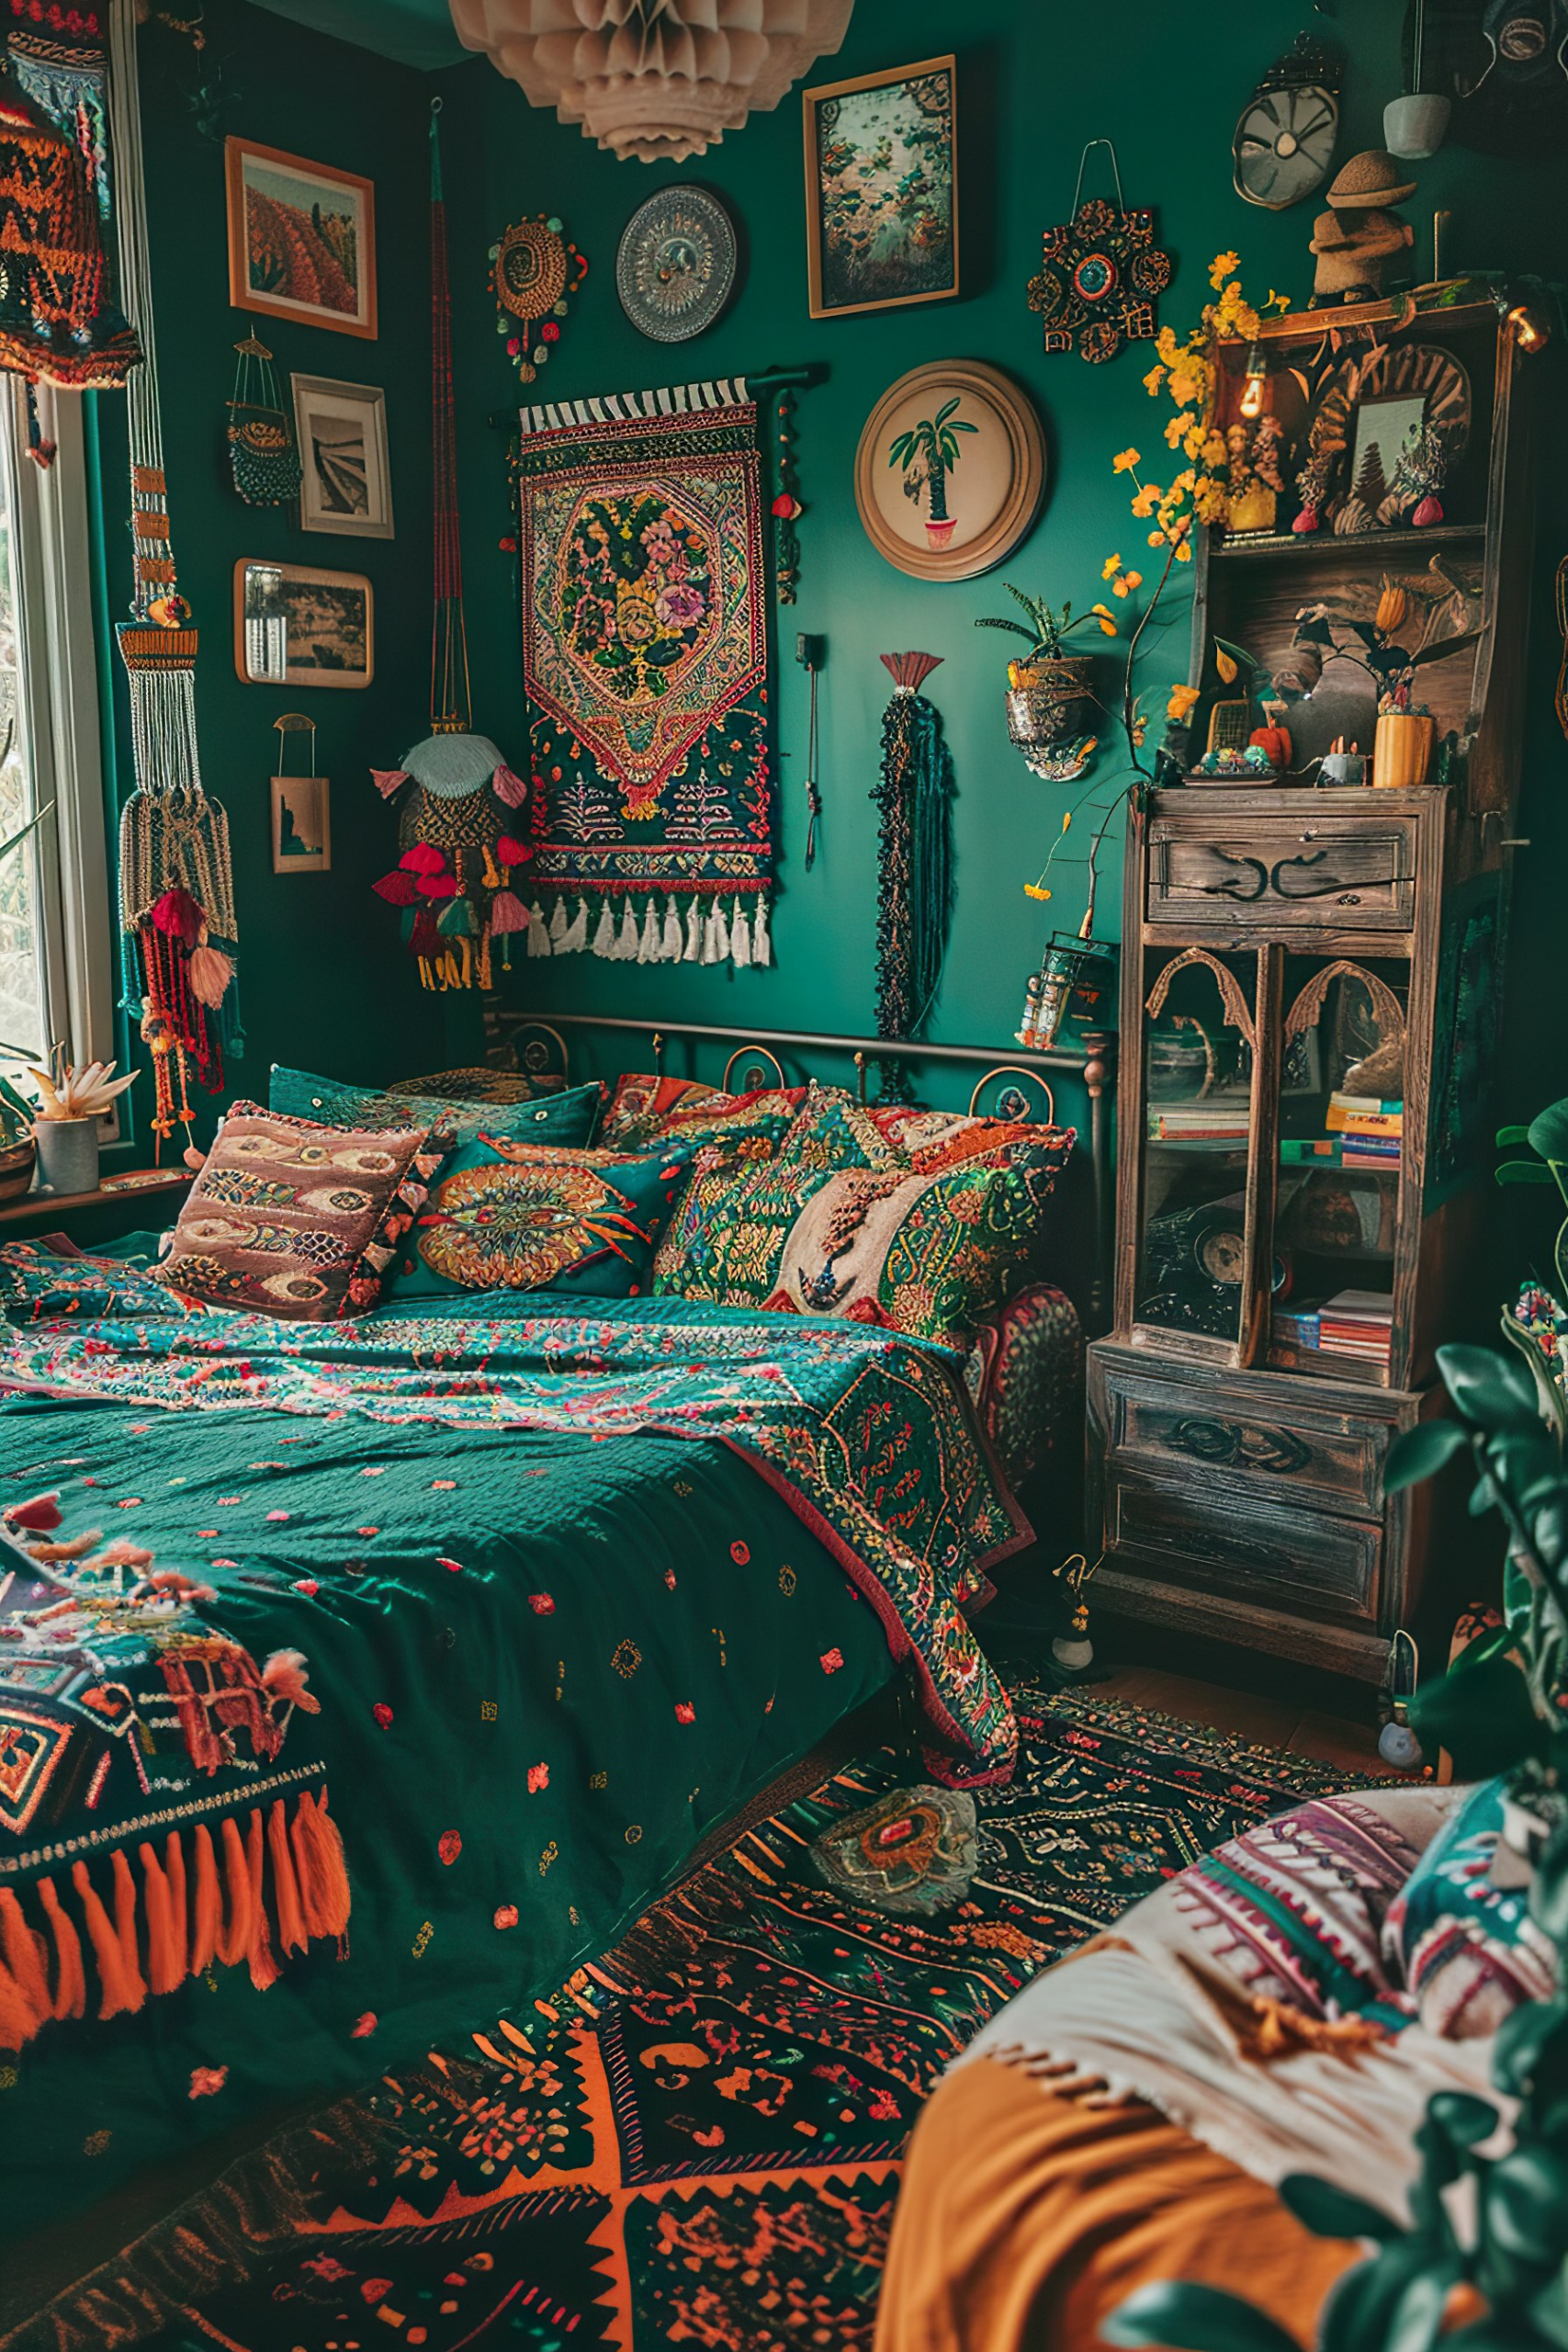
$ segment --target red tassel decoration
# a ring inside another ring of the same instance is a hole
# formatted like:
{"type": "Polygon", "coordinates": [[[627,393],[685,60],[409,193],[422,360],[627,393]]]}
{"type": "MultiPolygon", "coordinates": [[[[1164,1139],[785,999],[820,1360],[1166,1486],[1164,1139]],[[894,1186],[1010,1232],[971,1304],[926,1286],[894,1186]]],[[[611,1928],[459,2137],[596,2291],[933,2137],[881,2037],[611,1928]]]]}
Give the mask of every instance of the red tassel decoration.
{"type": "Polygon", "coordinates": [[[374,882],[372,888],[383,899],[395,906],[404,907],[415,903],[417,896],[416,885],[411,874],[399,868],[374,882]]]}
{"type": "Polygon", "coordinates": [[[525,782],[507,765],[503,763],[495,770],[491,778],[491,787],[498,798],[508,808],[520,808],[526,799],[527,788],[525,782]]]}
{"type": "Polygon", "coordinates": [[[152,910],[152,921],[157,930],[168,936],[177,938],[187,950],[196,946],[206,925],[206,917],[200,906],[188,891],[177,887],[165,892],[154,904],[152,910]]]}

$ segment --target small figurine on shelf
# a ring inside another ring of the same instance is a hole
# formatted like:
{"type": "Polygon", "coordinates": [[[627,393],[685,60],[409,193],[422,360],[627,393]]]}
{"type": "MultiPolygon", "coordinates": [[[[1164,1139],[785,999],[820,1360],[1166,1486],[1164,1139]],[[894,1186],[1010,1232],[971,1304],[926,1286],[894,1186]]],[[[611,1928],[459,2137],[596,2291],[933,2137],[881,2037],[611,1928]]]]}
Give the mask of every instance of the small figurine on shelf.
{"type": "Polygon", "coordinates": [[[1387,151],[1373,149],[1352,157],[1340,171],[1327,192],[1328,210],[1316,217],[1310,249],[1317,258],[1312,309],[1380,300],[1391,263],[1415,244],[1413,226],[1386,209],[1415,195],[1416,183],[1401,181],[1393,160],[1387,151]]]}

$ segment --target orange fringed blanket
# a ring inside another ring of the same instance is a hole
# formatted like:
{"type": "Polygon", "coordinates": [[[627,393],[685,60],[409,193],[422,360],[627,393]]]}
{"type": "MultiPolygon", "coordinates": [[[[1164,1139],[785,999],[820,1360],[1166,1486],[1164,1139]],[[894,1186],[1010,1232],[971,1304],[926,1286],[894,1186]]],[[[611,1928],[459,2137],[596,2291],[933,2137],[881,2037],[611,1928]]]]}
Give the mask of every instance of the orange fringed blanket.
{"type": "Polygon", "coordinates": [[[258,1990],[277,1980],[282,1961],[314,1939],[341,1939],[349,1918],[350,1893],[341,1838],[328,1810],[322,1763],[282,1759],[295,1713],[319,1713],[300,1653],[280,1650],[260,1667],[240,1645],[209,1630],[196,1610],[212,1592],[182,1575],[156,1572],[148,1551],[94,1531],[62,1541],[56,1498],[42,1495],[0,1512],[0,1567],[8,1572],[0,1600],[0,1824],[19,1842],[0,1858],[0,2047],[18,2051],[52,2020],[132,2012],[212,1965],[246,1965],[258,1990]]]}

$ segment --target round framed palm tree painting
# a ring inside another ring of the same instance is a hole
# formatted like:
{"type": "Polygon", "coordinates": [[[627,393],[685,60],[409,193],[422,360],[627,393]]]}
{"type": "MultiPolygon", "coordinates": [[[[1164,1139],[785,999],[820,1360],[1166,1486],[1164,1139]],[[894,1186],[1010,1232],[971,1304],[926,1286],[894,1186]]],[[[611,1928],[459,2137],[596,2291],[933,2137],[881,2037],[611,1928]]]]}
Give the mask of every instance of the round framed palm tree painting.
{"type": "Polygon", "coordinates": [[[1000,563],[1033,526],[1044,494],[1045,444],[1039,416],[1024,390],[984,361],[956,360],[926,364],[898,379],[876,403],[861,435],[855,466],[856,501],[863,526],[876,549],[892,564],[915,577],[937,581],[970,578],[1000,563]]]}

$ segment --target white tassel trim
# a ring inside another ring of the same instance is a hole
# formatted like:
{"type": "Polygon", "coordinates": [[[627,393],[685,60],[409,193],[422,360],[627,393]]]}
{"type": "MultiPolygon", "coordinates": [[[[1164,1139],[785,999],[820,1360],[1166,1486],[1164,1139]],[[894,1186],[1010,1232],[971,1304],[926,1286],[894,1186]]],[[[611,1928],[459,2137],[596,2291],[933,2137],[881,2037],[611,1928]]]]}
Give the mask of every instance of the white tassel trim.
{"type": "Polygon", "coordinates": [[[663,927],[660,953],[660,960],[674,963],[682,959],[683,944],[682,927],[674,898],[668,898],[663,927]]]}
{"type": "Polygon", "coordinates": [[[751,943],[751,959],[754,967],[768,967],[773,963],[772,944],[768,923],[769,906],[766,898],[759,898],[756,919],[751,943]]]}
{"type": "Polygon", "coordinates": [[[536,898],[529,909],[529,918],[526,929],[526,954],[528,957],[548,956],[552,951],[550,938],[540,901],[536,898]]]}
{"type": "Polygon", "coordinates": [[[722,899],[694,897],[683,920],[675,896],[667,896],[661,919],[655,898],[646,899],[640,921],[631,896],[625,898],[618,913],[608,897],[600,900],[596,918],[592,917],[589,899],[579,894],[575,914],[569,918],[567,899],[556,898],[547,917],[537,897],[529,909],[525,950],[530,958],[590,952],[605,960],[663,963],[731,964],[737,969],[771,967],[773,961],[767,898],[759,895],[753,902],[736,895],[728,912],[722,899]]]}
{"type": "Polygon", "coordinates": [[[567,928],[567,917],[565,901],[561,899],[557,899],[549,921],[548,931],[551,951],[555,955],[562,952],[567,928]]]}
{"type": "Polygon", "coordinates": [[[752,961],[752,950],[750,926],[743,903],[737,898],[730,931],[730,952],[732,964],[738,968],[748,968],[752,961]]]}
{"type": "Polygon", "coordinates": [[[625,901],[619,934],[613,953],[615,960],[636,961],[638,956],[639,937],[636,916],[629,896],[625,901]]]}
{"type": "Polygon", "coordinates": [[[685,941],[682,961],[694,962],[702,959],[703,930],[701,901],[694,897],[688,914],[685,931],[685,941]]]}
{"type": "Polygon", "coordinates": [[[603,902],[592,943],[592,952],[595,956],[607,959],[614,958],[616,942],[614,920],[608,897],[603,902]]]}
{"type": "Polygon", "coordinates": [[[654,900],[650,898],[647,902],[637,952],[637,960],[640,965],[659,961],[660,953],[660,932],[654,900]]]}

